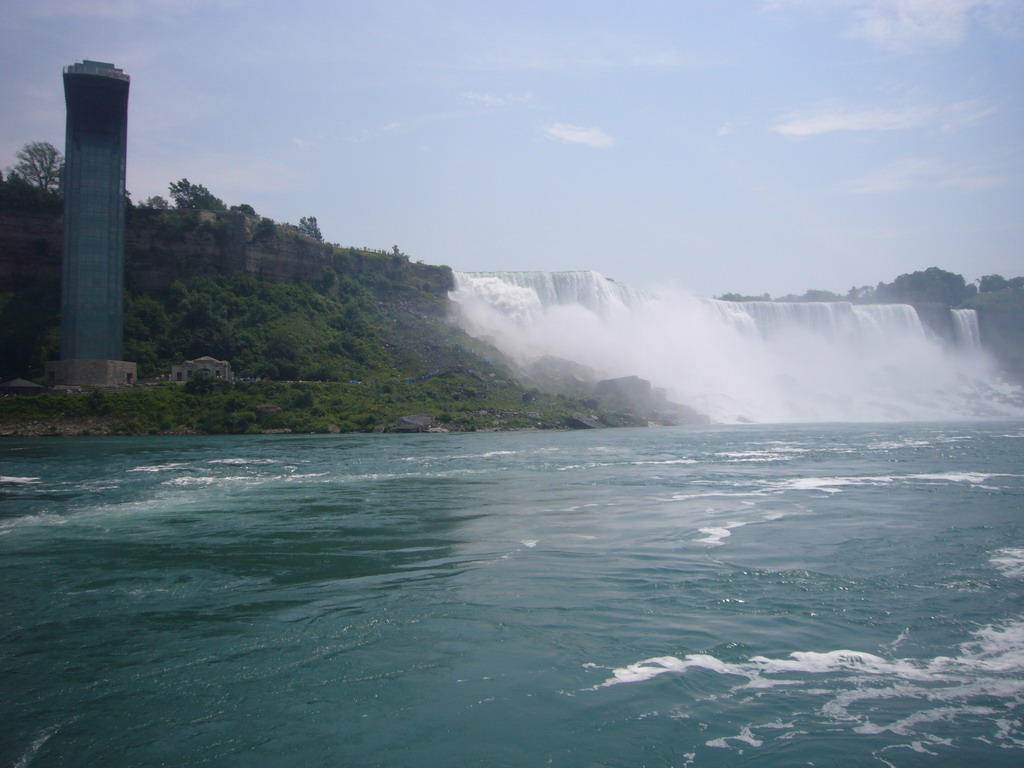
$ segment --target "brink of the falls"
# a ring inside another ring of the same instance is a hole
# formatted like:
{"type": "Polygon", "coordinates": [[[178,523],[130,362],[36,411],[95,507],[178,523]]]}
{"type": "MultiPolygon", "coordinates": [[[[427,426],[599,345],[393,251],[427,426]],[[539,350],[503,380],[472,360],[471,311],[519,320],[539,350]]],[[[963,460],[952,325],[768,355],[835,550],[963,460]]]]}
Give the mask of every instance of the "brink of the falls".
{"type": "Polygon", "coordinates": [[[581,371],[595,380],[636,375],[665,390],[668,400],[690,407],[718,423],[757,422],[883,421],[1015,417],[1024,416],[1020,389],[999,381],[994,363],[980,346],[975,311],[954,309],[950,323],[953,339],[942,339],[924,327],[913,306],[898,304],[858,305],[845,302],[729,302],[670,292],[653,293],[636,290],[591,271],[455,273],[456,286],[450,296],[457,309],[457,321],[469,334],[489,340],[527,372],[540,361],[557,361],[576,377],[581,371]]]}

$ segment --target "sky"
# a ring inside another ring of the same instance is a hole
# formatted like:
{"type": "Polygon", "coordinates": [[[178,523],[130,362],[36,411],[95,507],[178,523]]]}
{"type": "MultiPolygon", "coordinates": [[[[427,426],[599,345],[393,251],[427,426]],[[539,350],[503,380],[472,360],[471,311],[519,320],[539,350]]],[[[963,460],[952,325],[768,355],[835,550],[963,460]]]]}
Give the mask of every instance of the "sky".
{"type": "Polygon", "coordinates": [[[168,193],[168,184],[182,178],[204,185],[229,205],[245,203],[278,222],[315,216],[327,242],[401,250],[411,258],[464,271],[592,269],[640,288],[674,287],[698,295],[839,292],[936,265],[974,280],[986,274],[1024,275],[1024,0],[1015,0],[402,0],[0,0],[0,169],[12,166],[17,149],[36,139],[64,146],[62,67],[84,59],[112,62],[131,76],[127,185],[134,201],[168,193]]]}

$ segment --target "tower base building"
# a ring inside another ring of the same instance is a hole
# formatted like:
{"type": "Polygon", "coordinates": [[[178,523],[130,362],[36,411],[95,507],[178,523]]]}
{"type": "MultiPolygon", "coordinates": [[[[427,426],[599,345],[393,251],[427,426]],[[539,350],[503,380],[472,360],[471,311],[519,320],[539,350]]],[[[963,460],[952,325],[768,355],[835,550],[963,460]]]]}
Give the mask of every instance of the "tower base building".
{"type": "Polygon", "coordinates": [[[44,364],[45,381],[49,386],[62,385],[79,385],[103,387],[130,386],[135,384],[137,379],[137,363],[118,360],[79,359],[51,361],[44,364]]]}

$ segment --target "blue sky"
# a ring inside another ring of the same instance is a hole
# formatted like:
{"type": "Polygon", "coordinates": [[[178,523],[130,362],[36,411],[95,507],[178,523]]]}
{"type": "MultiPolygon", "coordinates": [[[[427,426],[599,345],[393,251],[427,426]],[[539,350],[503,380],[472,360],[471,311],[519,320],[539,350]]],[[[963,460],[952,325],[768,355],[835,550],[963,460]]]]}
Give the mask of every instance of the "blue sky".
{"type": "Polygon", "coordinates": [[[326,239],[346,246],[399,247],[414,259],[467,271],[592,269],[639,287],[670,284],[706,296],[727,292],[784,294],[818,288],[840,292],[936,265],[971,279],[987,274],[1024,274],[1024,3],[1019,0],[676,0],[672,2],[400,0],[388,1],[148,0],[4,0],[0,29],[0,168],[14,164],[14,151],[31,140],[48,140],[63,149],[64,110],[60,68],[85,58],[113,62],[131,75],[128,187],[136,201],[167,192],[168,183],[187,176],[231,204],[244,202],[279,222],[315,215],[326,239]]]}

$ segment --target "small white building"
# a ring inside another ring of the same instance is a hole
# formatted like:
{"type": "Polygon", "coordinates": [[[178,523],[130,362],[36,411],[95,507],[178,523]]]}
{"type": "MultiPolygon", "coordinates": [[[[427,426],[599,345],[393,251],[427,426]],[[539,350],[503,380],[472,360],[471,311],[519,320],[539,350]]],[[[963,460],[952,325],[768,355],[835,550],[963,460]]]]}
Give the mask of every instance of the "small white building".
{"type": "Polygon", "coordinates": [[[229,361],[218,360],[209,356],[204,356],[193,360],[187,360],[178,365],[172,365],[170,378],[172,382],[182,383],[187,382],[193,375],[205,375],[213,378],[231,381],[233,377],[229,361]]]}

